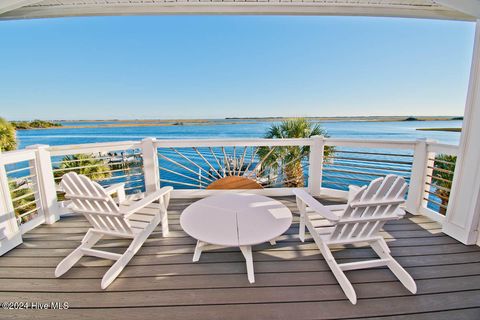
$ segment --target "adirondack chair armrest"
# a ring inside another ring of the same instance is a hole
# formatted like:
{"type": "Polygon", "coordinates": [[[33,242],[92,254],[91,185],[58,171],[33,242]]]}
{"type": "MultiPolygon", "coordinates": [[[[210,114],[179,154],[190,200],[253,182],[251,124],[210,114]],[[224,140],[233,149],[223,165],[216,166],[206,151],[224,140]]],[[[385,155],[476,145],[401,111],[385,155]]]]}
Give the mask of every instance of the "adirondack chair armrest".
{"type": "Polygon", "coordinates": [[[302,189],[297,189],[293,190],[293,192],[296,196],[299,199],[314,211],[328,220],[333,221],[338,221],[340,218],[336,215],[327,207],[323,205],[314,198],[304,190],[302,189]]]}
{"type": "Polygon", "coordinates": [[[142,199],[133,203],[133,204],[126,207],[121,207],[120,212],[126,217],[127,217],[135,213],[139,210],[150,204],[156,200],[164,196],[173,190],[173,188],[169,186],[168,187],[164,187],[157,191],[153,193],[148,195],[142,199]]]}
{"type": "Polygon", "coordinates": [[[360,186],[353,185],[349,185],[348,188],[348,200],[349,202],[352,201],[354,197],[361,188],[360,186]]]}
{"type": "Polygon", "coordinates": [[[406,211],[405,210],[401,208],[397,208],[397,210],[395,210],[395,213],[399,216],[397,217],[402,218],[406,215],[406,211]]]}
{"type": "Polygon", "coordinates": [[[123,202],[126,198],[125,191],[125,183],[118,183],[105,188],[105,190],[108,195],[113,195],[111,194],[117,193],[118,202],[119,204],[123,202]]]}

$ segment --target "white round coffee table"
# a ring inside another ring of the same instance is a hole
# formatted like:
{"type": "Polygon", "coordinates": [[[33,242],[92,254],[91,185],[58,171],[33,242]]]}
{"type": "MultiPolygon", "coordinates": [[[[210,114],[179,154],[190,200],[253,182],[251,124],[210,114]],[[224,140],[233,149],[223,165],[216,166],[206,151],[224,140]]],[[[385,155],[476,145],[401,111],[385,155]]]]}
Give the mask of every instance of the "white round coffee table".
{"type": "Polygon", "coordinates": [[[292,222],[292,215],[289,209],[279,201],[264,196],[242,193],[229,193],[207,197],[192,204],[181,213],[180,223],[184,231],[197,240],[193,261],[198,261],[203,250],[224,247],[239,247],[246,261],[249,283],[254,283],[254,272],[251,246],[269,241],[274,244],[276,238],[285,232],[290,226],[292,222]]]}

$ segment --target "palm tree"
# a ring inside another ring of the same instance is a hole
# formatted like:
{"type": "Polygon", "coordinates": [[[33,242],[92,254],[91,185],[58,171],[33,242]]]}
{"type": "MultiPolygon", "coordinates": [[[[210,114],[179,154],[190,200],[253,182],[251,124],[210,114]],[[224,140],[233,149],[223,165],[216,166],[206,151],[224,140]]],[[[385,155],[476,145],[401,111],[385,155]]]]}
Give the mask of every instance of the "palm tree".
{"type": "Polygon", "coordinates": [[[15,127],[9,122],[3,118],[0,117],[0,150],[3,151],[8,151],[16,149],[17,142],[16,141],[16,134],[15,127]]]}
{"type": "MultiPolygon", "coordinates": [[[[283,175],[283,183],[285,187],[304,187],[304,174],[302,165],[302,161],[309,156],[310,146],[286,146],[284,147],[274,147],[273,152],[271,147],[263,147],[259,148],[258,153],[260,159],[265,159],[262,164],[261,171],[267,173],[269,170],[283,175]]],[[[297,138],[309,138],[313,136],[320,135],[327,136],[326,131],[318,124],[313,124],[304,118],[295,118],[283,121],[279,124],[272,124],[266,133],[264,137],[268,139],[297,138]]],[[[330,147],[325,147],[325,157],[330,155],[335,151],[330,147]]]]}
{"type": "Polygon", "coordinates": [[[448,204],[450,193],[452,186],[453,174],[455,167],[457,157],[452,155],[440,154],[435,157],[433,174],[432,175],[432,184],[438,187],[436,189],[434,192],[441,201],[442,206],[438,209],[441,214],[446,214],[446,208],[448,204]]]}
{"type": "Polygon", "coordinates": [[[86,175],[93,180],[99,180],[107,178],[111,176],[110,167],[103,159],[99,158],[92,154],[76,154],[72,155],[66,156],[62,159],[57,171],[55,173],[55,177],[60,177],[69,172],[75,172],[78,174],[86,175]]]}

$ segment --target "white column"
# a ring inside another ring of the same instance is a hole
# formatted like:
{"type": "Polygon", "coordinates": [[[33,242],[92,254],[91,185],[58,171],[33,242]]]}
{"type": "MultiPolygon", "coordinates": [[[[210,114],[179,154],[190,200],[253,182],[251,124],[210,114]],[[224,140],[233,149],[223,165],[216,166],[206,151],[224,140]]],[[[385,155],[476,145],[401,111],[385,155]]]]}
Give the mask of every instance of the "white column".
{"type": "Polygon", "coordinates": [[[141,146],[143,158],[144,179],[145,183],[146,192],[151,193],[156,191],[160,189],[160,179],[158,159],[157,149],[155,146],[156,138],[146,138],[142,140],[141,146]]]}
{"type": "Polygon", "coordinates": [[[478,240],[478,232],[480,213],[480,100],[480,20],[477,20],[473,55],[468,92],[458,156],[452,185],[452,189],[445,222],[442,231],[465,244],[475,244],[478,240]]]}
{"type": "MultiPolygon", "coordinates": [[[[8,180],[4,165],[0,165],[0,256],[22,243],[22,237],[18,226],[16,217],[15,216],[13,204],[11,198],[8,180]]],[[[0,152],[0,158],[1,156],[1,150],[0,152]]]]}
{"type": "Polygon", "coordinates": [[[36,156],[34,163],[36,171],[36,176],[38,184],[37,188],[40,199],[40,202],[42,206],[42,210],[45,216],[45,224],[52,224],[59,220],[60,212],[57,200],[56,189],[50,153],[48,150],[49,145],[32,145],[25,148],[35,150],[36,156]]]}
{"type": "Polygon", "coordinates": [[[324,152],[324,136],[312,136],[311,139],[310,151],[309,160],[309,169],[308,186],[308,190],[311,195],[316,196],[320,196],[321,187],[322,181],[322,175],[324,152]]]}

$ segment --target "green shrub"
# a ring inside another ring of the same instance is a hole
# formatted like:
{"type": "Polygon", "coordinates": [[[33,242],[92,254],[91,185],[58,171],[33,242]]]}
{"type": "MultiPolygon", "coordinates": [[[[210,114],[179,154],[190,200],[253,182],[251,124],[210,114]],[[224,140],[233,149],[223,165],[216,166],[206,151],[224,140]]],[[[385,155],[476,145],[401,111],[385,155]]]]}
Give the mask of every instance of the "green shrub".
{"type": "Polygon", "coordinates": [[[1,151],[8,151],[16,149],[17,144],[15,127],[9,122],[3,118],[0,118],[0,147],[1,151]]]}
{"type": "Polygon", "coordinates": [[[18,121],[12,122],[16,129],[23,130],[30,129],[45,128],[58,127],[63,126],[59,123],[54,122],[39,120],[35,120],[31,121],[18,121]]]}
{"type": "Polygon", "coordinates": [[[452,187],[453,173],[455,170],[455,168],[457,157],[453,155],[440,154],[435,157],[434,168],[432,176],[432,184],[437,187],[434,192],[441,201],[442,207],[438,208],[440,213],[445,214],[449,199],[450,195],[450,190],[452,187]]]}

